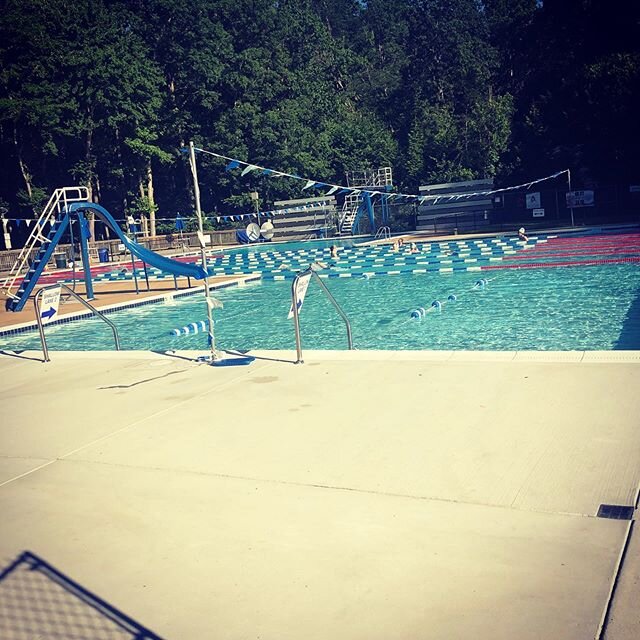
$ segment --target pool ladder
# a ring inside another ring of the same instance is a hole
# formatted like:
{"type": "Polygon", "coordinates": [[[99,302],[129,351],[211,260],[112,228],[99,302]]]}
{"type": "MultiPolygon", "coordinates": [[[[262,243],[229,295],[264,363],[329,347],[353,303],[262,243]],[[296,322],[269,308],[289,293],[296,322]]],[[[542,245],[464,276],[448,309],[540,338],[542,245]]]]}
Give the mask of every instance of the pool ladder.
{"type": "Polygon", "coordinates": [[[299,318],[299,312],[297,291],[298,283],[305,278],[313,278],[319,285],[345,323],[349,350],[354,350],[350,323],[347,316],[326,286],[320,277],[316,272],[316,268],[323,268],[323,265],[313,263],[310,267],[303,271],[298,273],[294,279],[291,290],[292,302],[292,309],[296,341],[297,359],[295,364],[299,364],[303,363],[300,331],[299,318]]]}
{"type": "Polygon", "coordinates": [[[60,283],[46,286],[38,290],[34,297],[34,305],[36,318],[40,335],[44,359],[44,363],[50,361],[48,349],[45,336],[40,306],[40,299],[45,291],[57,288],[63,289],[87,308],[95,315],[101,319],[111,328],[114,338],[115,346],[116,350],[120,350],[120,343],[117,329],[114,323],[87,301],[81,297],[67,285],[60,283]]]}

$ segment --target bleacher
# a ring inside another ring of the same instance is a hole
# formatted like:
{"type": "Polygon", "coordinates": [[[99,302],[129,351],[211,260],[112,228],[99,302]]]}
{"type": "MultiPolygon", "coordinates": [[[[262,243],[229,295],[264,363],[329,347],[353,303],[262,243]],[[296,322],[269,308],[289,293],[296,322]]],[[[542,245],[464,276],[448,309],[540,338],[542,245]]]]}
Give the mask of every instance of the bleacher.
{"type": "Polygon", "coordinates": [[[274,240],[299,240],[332,236],[336,228],[336,199],[332,196],[324,196],[311,198],[277,201],[273,204],[276,214],[272,219],[274,227],[274,240]]]}
{"type": "Polygon", "coordinates": [[[489,226],[493,204],[491,195],[469,195],[479,192],[493,190],[493,179],[478,180],[419,186],[420,196],[433,196],[424,203],[418,206],[417,213],[416,230],[437,233],[452,233],[476,230],[485,226],[489,226]]]}

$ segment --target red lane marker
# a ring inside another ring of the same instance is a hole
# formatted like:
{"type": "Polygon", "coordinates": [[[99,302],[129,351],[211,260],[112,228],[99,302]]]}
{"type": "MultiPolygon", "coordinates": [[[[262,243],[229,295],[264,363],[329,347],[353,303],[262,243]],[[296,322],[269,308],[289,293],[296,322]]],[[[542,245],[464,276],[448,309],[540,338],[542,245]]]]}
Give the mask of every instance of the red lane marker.
{"type": "Polygon", "coordinates": [[[606,250],[594,251],[559,252],[535,252],[529,251],[515,255],[510,255],[503,258],[503,262],[512,261],[517,261],[535,259],[545,259],[567,257],[576,257],[585,256],[593,258],[604,256],[613,256],[621,254],[632,254],[628,257],[634,257],[634,254],[640,255],[640,251],[635,252],[623,250],[605,251],[606,250]]]}
{"type": "Polygon", "coordinates": [[[563,267],[593,266],[597,265],[608,264],[633,263],[640,262],[640,256],[634,257],[615,259],[605,259],[569,262],[571,261],[548,263],[544,262],[522,263],[517,265],[492,265],[482,266],[480,270],[517,269],[544,268],[563,267]]]}

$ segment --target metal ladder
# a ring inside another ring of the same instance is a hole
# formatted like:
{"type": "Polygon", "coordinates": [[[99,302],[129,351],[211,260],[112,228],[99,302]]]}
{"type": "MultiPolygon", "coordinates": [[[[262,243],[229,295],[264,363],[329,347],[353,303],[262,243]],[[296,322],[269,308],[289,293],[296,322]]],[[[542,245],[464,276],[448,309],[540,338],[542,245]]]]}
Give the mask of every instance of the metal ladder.
{"type": "Polygon", "coordinates": [[[115,324],[96,308],[77,294],[69,287],[62,283],[49,285],[39,289],[34,298],[34,305],[35,313],[42,345],[43,357],[44,362],[50,362],[48,347],[46,341],[40,305],[40,299],[45,291],[57,288],[64,289],[66,293],[74,298],[93,313],[97,317],[104,321],[111,329],[113,334],[116,350],[120,350],[120,346],[119,335],[115,324]]]}
{"type": "Polygon", "coordinates": [[[381,226],[377,231],[375,235],[374,239],[389,239],[391,236],[391,231],[389,226],[381,226]]]}
{"type": "MultiPolygon", "coordinates": [[[[297,358],[295,364],[301,364],[304,362],[302,358],[302,347],[300,331],[299,314],[300,307],[302,303],[298,290],[298,283],[314,278],[340,316],[345,324],[349,351],[354,349],[350,322],[346,314],[335,299],[316,271],[319,267],[321,269],[325,267],[320,263],[312,263],[307,269],[297,274],[292,284],[291,291],[291,308],[294,324],[297,358]]],[[[303,285],[305,293],[308,282],[303,285]]]]}
{"type": "Polygon", "coordinates": [[[339,223],[339,229],[340,233],[345,233],[352,234],[354,221],[357,215],[361,200],[361,196],[357,193],[351,193],[346,195],[344,201],[339,223]]]}
{"type": "Polygon", "coordinates": [[[88,189],[84,187],[63,187],[55,190],[44,209],[35,223],[31,233],[16,260],[8,275],[0,287],[3,293],[7,295],[9,300],[19,300],[20,296],[11,291],[19,279],[25,279],[33,265],[38,259],[43,257],[43,249],[51,243],[52,233],[60,219],[60,215],[65,212],[68,203],[77,202],[86,202],[88,198],[88,189]],[[49,237],[44,235],[43,230],[46,224],[50,225],[49,237]],[[31,261],[34,253],[36,259],[31,261]]]}

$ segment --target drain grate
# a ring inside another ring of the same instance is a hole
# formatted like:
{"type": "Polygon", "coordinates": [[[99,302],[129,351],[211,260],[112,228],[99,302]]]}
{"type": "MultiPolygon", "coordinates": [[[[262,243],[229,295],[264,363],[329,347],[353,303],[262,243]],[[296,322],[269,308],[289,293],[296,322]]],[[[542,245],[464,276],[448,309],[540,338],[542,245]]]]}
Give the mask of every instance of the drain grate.
{"type": "Polygon", "coordinates": [[[632,506],[619,505],[601,504],[597,513],[597,517],[622,520],[632,520],[634,513],[634,507],[632,506]]]}

